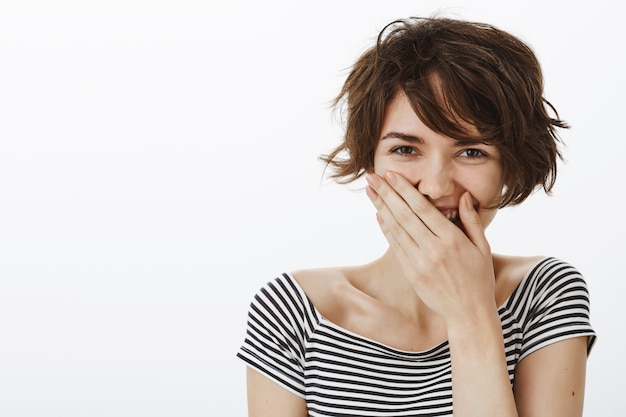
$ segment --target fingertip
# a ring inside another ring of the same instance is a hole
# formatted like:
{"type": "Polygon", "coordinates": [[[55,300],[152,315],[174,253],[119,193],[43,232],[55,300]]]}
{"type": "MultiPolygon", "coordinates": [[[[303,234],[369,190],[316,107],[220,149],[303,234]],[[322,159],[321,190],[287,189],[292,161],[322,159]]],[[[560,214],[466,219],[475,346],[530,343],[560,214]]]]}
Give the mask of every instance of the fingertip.
{"type": "Polygon", "coordinates": [[[388,183],[392,185],[396,185],[397,183],[397,178],[396,174],[392,171],[386,171],[384,175],[388,183]]]}
{"type": "Polygon", "coordinates": [[[462,210],[461,220],[463,224],[468,231],[476,224],[481,224],[478,212],[474,206],[473,198],[470,192],[466,191],[461,197],[459,206],[462,206],[462,210]]]}
{"type": "Polygon", "coordinates": [[[474,211],[473,200],[471,193],[468,191],[466,191],[463,196],[464,204],[466,209],[473,211],[474,211]]]}
{"type": "Polygon", "coordinates": [[[380,185],[381,181],[380,182],[380,177],[373,173],[368,173],[365,178],[367,182],[373,189],[377,189],[380,185]]]}
{"type": "Polygon", "coordinates": [[[365,187],[365,192],[368,197],[371,201],[375,201],[377,199],[378,195],[377,193],[372,186],[369,185],[365,187]]]}

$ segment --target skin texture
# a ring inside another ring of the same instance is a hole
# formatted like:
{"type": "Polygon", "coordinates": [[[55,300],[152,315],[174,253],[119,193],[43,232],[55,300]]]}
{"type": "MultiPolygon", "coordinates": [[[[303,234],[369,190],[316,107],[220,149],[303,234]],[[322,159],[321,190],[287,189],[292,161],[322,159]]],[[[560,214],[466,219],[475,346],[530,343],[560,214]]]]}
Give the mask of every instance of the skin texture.
{"type": "MultiPolygon", "coordinates": [[[[349,330],[398,349],[409,351],[426,350],[448,339],[452,363],[454,416],[532,416],[569,417],[582,415],[587,347],[587,337],[578,337],[554,343],[531,354],[517,365],[515,386],[511,389],[506,364],[501,327],[497,308],[511,293],[524,276],[541,258],[506,257],[492,254],[484,232],[498,210],[491,208],[502,192],[502,172],[498,149],[483,143],[459,143],[429,129],[415,114],[405,96],[400,92],[388,106],[374,158],[374,172],[368,172],[366,194],[377,209],[377,220],[389,244],[387,252],[370,264],[354,267],[296,271],[293,275],[316,307],[328,319],[349,330]]],[[[248,370],[249,416],[307,416],[304,400],[253,370],[248,370]]]]}
{"type": "Polygon", "coordinates": [[[500,197],[502,188],[502,171],[497,148],[479,143],[461,147],[457,142],[432,131],[421,122],[403,93],[399,93],[389,106],[382,128],[381,138],[375,153],[375,174],[368,175],[367,193],[378,210],[378,220],[406,276],[414,290],[429,309],[437,313],[449,324],[454,324],[468,313],[477,310],[476,305],[495,309],[494,291],[495,280],[489,245],[484,235],[484,229],[496,215],[496,209],[487,209],[500,197]],[[459,214],[465,233],[442,214],[451,212],[459,214]]]}
{"type": "Polygon", "coordinates": [[[248,404],[249,416],[285,416],[296,417],[300,416],[305,417],[307,413],[305,401],[301,398],[283,388],[256,371],[248,367],[247,370],[247,380],[248,404]]]}

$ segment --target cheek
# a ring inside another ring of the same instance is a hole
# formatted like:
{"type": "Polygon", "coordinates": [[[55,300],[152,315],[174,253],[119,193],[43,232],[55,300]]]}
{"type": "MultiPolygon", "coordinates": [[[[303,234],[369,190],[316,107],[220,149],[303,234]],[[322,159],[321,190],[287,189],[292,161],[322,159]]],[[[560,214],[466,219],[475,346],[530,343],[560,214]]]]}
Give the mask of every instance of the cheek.
{"type": "Polygon", "coordinates": [[[465,184],[464,188],[470,192],[478,206],[478,212],[483,228],[487,228],[497,214],[498,208],[486,209],[486,207],[493,207],[501,198],[503,187],[498,180],[500,177],[495,172],[492,176],[478,176],[484,181],[472,181],[468,184],[465,184]]]}
{"type": "Polygon", "coordinates": [[[499,200],[502,194],[503,187],[498,183],[484,183],[478,184],[472,188],[468,188],[473,194],[479,202],[481,207],[490,206],[495,201],[499,200]]]}
{"type": "Polygon", "coordinates": [[[496,206],[502,196],[503,187],[500,181],[498,181],[499,176],[493,176],[491,177],[483,177],[486,181],[474,183],[474,188],[468,188],[478,203],[479,215],[484,227],[488,226],[498,212],[498,208],[486,208],[496,206]]]}
{"type": "Polygon", "coordinates": [[[375,155],[374,162],[374,166],[372,171],[379,175],[383,175],[387,171],[393,171],[398,173],[403,174],[402,170],[400,168],[399,164],[395,164],[389,159],[391,158],[377,157],[375,155]]]}
{"type": "Polygon", "coordinates": [[[396,172],[412,183],[414,183],[420,178],[420,167],[417,163],[406,161],[398,161],[397,158],[387,155],[375,155],[374,160],[374,167],[373,171],[378,175],[384,175],[385,172],[390,171],[396,172]]]}
{"type": "Polygon", "coordinates": [[[492,167],[488,169],[477,172],[470,173],[466,176],[466,180],[463,185],[466,190],[470,191],[481,207],[491,206],[501,198],[503,190],[503,184],[501,172],[499,169],[495,169],[492,167]]]}
{"type": "Polygon", "coordinates": [[[498,183],[490,181],[488,180],[483,182],[475,182],[472,184],[467,184],[467,188],[463,187],[470,192],[474,198],[474,199],[483,228],[485,228],[492,222],[498,211],[497,204],[501,197],[502,193],[502,188],[498,183]],[[495,206],[497,208],[487,208],[495,206]]]}

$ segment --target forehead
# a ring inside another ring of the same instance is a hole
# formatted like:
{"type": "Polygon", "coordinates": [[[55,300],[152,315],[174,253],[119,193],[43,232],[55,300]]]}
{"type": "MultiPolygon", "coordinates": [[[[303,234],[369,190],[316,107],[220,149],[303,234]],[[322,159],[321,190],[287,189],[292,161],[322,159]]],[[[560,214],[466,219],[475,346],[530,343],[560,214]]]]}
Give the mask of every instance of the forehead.
{"type": "Polygon", "coordinates": [[[426,134],[434,133],[439,134],[456,141],[460,141],[481,142],[481,136],[479,131],[475,125],[457,116],[449,110],[445,116],[451,125],[449,131],[453,131],[457,130],[463,133],[459,137],[455,137],[442,132],[438,132],[429,127],[425,121],[421,119],[415,110],[414,106],[410,99],[403,90],[398,90],[386,106],[379,138],[382,138],[391,131],[412,132],[426,134]]]}

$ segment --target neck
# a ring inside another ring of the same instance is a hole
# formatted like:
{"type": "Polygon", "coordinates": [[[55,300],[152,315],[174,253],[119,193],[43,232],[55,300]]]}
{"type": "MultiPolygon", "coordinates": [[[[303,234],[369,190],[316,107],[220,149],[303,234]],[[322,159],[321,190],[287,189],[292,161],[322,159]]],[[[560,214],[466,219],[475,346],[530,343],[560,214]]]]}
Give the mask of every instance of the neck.
{"type": "Polygon", "coordinates": [[[400,263],[390,247],[380,258],[368,265],[368,272],[361,283],[362,290],[380,302],[399,311],[404,315],[413,319],[426,320],[434,314],[423,302],[419,297],[402,269],[400,263]]]}

